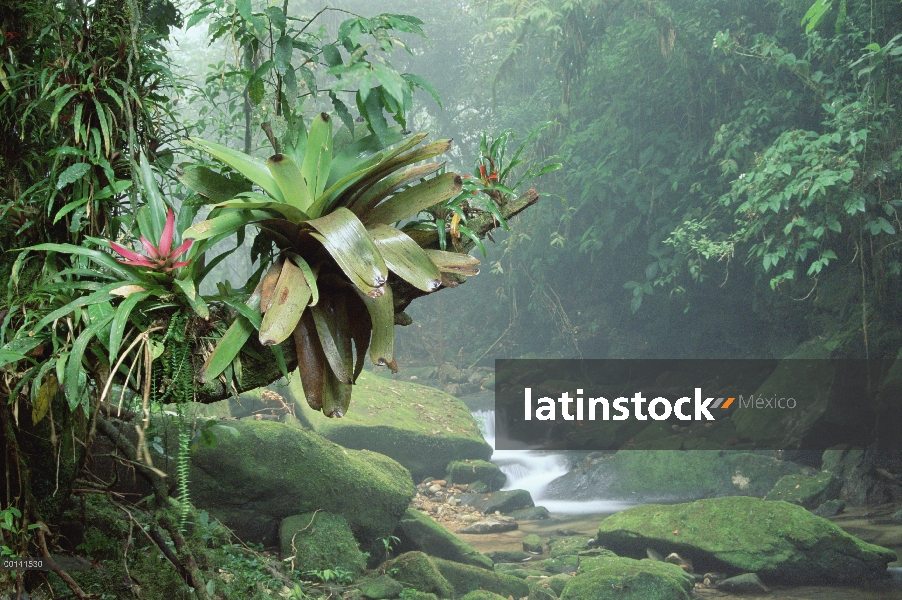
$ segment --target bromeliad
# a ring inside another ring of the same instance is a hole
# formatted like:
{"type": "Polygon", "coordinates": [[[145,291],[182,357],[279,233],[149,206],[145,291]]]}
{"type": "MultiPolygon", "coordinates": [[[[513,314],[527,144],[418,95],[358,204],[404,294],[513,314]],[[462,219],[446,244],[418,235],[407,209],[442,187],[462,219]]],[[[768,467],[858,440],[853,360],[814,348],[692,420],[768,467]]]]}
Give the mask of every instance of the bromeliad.
{"type": "Polygon", "coordinates": [[[175,219],[173,209],[169,208],[164,229],[156,247],[141,234],[140,240],[147,254],[143,255],[128,249],[114,242],[109,241],[110,247],[116,252],[127,260],[116,260],[123,264],[144,267],[158,272],[169,273],[175,269],[189,265],[190,261],[175,262],[175,260],[183,254],[191,247],[193,240],[187,240],[172,251],[172,246],[174,234],[175,219]]]}

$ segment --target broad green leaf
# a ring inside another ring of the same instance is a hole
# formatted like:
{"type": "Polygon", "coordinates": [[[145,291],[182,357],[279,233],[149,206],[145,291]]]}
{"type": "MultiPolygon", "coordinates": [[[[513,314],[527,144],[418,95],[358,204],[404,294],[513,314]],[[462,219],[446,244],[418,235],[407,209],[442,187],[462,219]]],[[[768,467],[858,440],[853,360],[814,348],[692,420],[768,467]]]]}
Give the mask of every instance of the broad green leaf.
{"type": "Polygon", "coordinates": [[[259,339],[261,344],[268,346],[282,343],[293,333],[311,297],[312,292],[307,284],[306,278],[302,270],[289,259],[284,261],[280,275],[275,287],[271,303],[262,320],[259,332],[259,339]]]}
{"type": "Polygon", "coordinates": [[[262,188],[276,200],[282,202],[286,201],[279,186],[264,163],[253,157],[220,144],[199,139],[186,138],[185,143],[203,150],[232,167],[248,179],[262,188]]]}
{"type": "Polygon", "coordinates": [[[61,173],[57,180],[56,189],[60,190],[66,186],[82,178],[85,174],[89,172],[91,168],[91,164],[87,162],[79,162],[71,165],[61,173]]]}
{"type": "Polygon", "coordinates": [[[358,171],[349,174],[324,191],[316,200],[310,208],[309,214],[315,218],[321,215],[329,209],[337,197],[366,175],[381,158],[381,154],[370,158],[371,164],[366,164],[358,171]]]}
{"type": "Polygon", "coordinates": [[[359,294],[370,314],[372,329],[372,337],[369,349],[371,361],[375,364],[389,367],[393,372],[398,370],[393,354],[394,336],[394,309],[393,294],[390,286],[386,286],[385,294],[375,298],[363,294],[359,294]]]}
{"type": "Polygon", "coordinates": [[[263,210],[272,211],[291,222],[297,224],[310,219],[309,216],[301,210],[289,204],[273,201],[270,197],[254,192],[244,192],[237,197],[218,205],[217,208],[243,209],[246,210],[263,210]]]}
{"type": "Polygon", "coordinates": [[[316,199],[325,189],[331,167],[333,134],[331,118],[325,113],[321,113],[312,120],[308,136],[307,148],[301,168],[302,177],[307,184],[311,201],[316,199]]]}
{"type": "Polygon", "coordinates": [[[146,238],[155,242],[160,241],[165,224],[167,213],[167,207],[158,187],[148,158],[143,155],[139,157],[140,163],[139,174],[146,202],[145,210],[147,217],[143,227],[139,217],[139,227],[146,238]]]}
{"type": "Polygon", "coordinates": [[[379,225],[370,229],[369,232],[378,250],[389,269],[403,279],[419,289],[428,292],[434,292],[441,284],[441,275],[438,269],[423,249],[409,236],[396,228],[385,225],[379,225]]]}
{"type": "Polygon", "coordinates": [[[311,235],[322,243],[345,273],[358,288],[366,294],[375,296],[380,294],[387,278],[387,268],[362,223],[352,212],[344,208],[338,208],[333,212],[303,224],[317,231],[311,235]]]}
{"type": "Polygon", "coordinates": [[[441,169],[446,163],[429,163],[422,165],[414,166],[386,177],[370,188],[366,193],[361,195],[353,205],[347,207],[359,215],[365,215],[397,189],[412,182],[430,175],[441,169]]]}
{"type": "Polygon", "coordinates": [[[114,313],[110,313],[95,321],[88,327],[80,333],[72,346],[68,360],[66,364],[64,386],[69,405],[73,410],[86,399],[80,397],[81,392],[85,392],[87,382],[86,375],[82,366],[82,360],[88,345],[97,334],[107,327],[114,317],[114,313]]]}
{"type": "Polygon", "coordinates": [[[352,384],[353,359],[351,349],[351,342],[348,322],[342,294],[329,297],[334,300],[341,299],[340,303],[320,303],[310,309],[315,323],[321,346],[332,371],[340,382],[348,385],[352,384]]]}
{"type": "Polygon", "coordinates": [[[224,176],[204,166],[197,166],[186,171],[179,176],[179,180],[190,189],[204,196],[217,203],[226,202],[241,193],[251,191],[251,186],[248,181],[237,181],[224,176]]]}
{"type": "Polygon", "coordinates": [[[311,298],[308,306],[313,306],[317,304],[319,300],[319,294],[317,282],[317,277],[307,262],[299,255],[290,251],[287,256],[300,268],[311,291],[311,298]]]}
{"type": "Polygon", "coordinates": [[[85,306],[89,306],[110,301],[114,299],[110,292],[118,287],[122,286],[122,282],[114,282],[106,285],[89,295],[85,296],[79,296],[62,307],[52,311],[35,324],[33,331],[38,331],[55,320],[63,318],[79,308],[85,306]]]}
{"type": "MultiPolygon", "coordinates": [[[[255,330],[254,325],[245,317],[240,312],[218,343],[203,367],[202,374],[203,382],[208,382],[222,373],[238,355],[245,344],[255,330]]],[[[250,310],[258,310],[261,296],[258,289],[245,303],[250,310]]]]}
{"type": "Polygon", "coordinates": [[[118,358],[119,349],[130,314],[134,307],[141,301],[149,297],[152,293],[148,291],[140,291],[131,294],[124,299],[119,305],[116,310],[111,326],[109,341],[109,361],[112,366],[118,358]]]}
{"type": "Polygon", "coordinates": [[[172,282],[182,290],[190,305],[197,315],[204,319],[209,319],[209,309],[201,296],[197,291],[193,280],[187,279],[176,279],[172,282]]]}
{"type": "MultiPolygon", "coordinates": [[[[301,171],[292,158],[284,154],[275,154],[268,159],[266,165],[279,186],[286,201],[290,206],[301,211],[307,211],[312,202],[312,197],[301,171]]],[[[308,149],[308,157],[310,153],[308,149]]]]}
{"type": "Polygon", "coordinates": [[[408,218],[423,210],[457,195],[462,190],[462,179],[457,173],[446,173],[431,180],[421,183],[395,195],[378,206],[362,218],[363,222],[367,224],[386,224],[398,222],[408,218]]]}
{"type": "Polygon", "coordinates": [[[231,210],[227,213],[198,223],[187,229],[183,234],[184,239],[202,240],[233,231],[239,228],[270,217],[272,216],[266,212],[258,210],[231,210]]]}
{"type": "Polygon", "coordinates": [[[44,381],[39,389],[33,404],[32,419],[33,425],[37,425],[46,415],[49,410],[51,403],[59,388],[59,384],[55,374],[50,374],[44,381]]]}
{"type": "Polygon", "coordinates": [[[402,140],[401,128],[397,126],[389,128],[383,141],[374,135],[365,136],[339,151],[333,157],[327,187],[331,187],[341,179],[352,173],[363,169],[368,161],[379,153],[385,148],[402,140]]]}

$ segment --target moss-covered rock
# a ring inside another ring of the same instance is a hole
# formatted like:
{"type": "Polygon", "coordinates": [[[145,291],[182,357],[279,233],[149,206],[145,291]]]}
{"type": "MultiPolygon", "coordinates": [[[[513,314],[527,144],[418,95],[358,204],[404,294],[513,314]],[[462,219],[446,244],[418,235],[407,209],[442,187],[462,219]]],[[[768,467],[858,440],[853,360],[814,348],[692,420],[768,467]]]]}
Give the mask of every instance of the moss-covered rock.
{"type": "Polygon", "coordinates": [[[551,558],[539,561],[531,562],[532,568],[541,569],[548,573],[556,574],[577,572],[579,563],[579,557],[574,555],[566,555],[556,558],[551,558]]]}
{"type": "Polygon", "coordinates": [[[814,475],[788,475],[781,478],[770,492],[765,496],[765,500],[780,500],[800,505],[809,509],[813,509],[828,500],[834,499],[839,495],[841,487],[841,481],[833,474],[828,471],[823,471],[814,475]]]}
{"type": "Polygon", "coordinates": [[[190,487],[194,504],[209,511],[231,528],[243,539],[271,545],[277,543],[277,530],[281,520],[292,515],[320,510],[342,515],[365,551],[375,552],[381,545],[378,540],[391,535],[414,494],[414,488],[408,472],[394,460],[374,452],[347,450],[311,432],[282,423],[251,420],[230,421],[239,436],[221,435],[215,448],[200,447],[193,453],[190,487]]]}
{"type": "Polygon", "coordinates": [[[270,387],[295,406],[295,413],[301,423],[328,439],[347,448],[371,450],[389,456],[406,467],[417,481],[427,476],[436,476],[444,472],[451,461],[471,459],[489,460],[493,450],[484,440],[467,407],[453,396],[435,389],[403,381],[383,378],[364,370],[354,387],[350,409],[342,419],[330,419],[307,407],[299,377],[292,377],[288,387],[270,387]]]}
{"type": "Polygon", "coordinates": [[[550,514],[546,507],[539,506],[529,508],[517,509],[509,512],[508,515],[514,517],[517,521],[532,520],[541,520],[550,518],[550,514]]]}
{"type": "Polygon", "coordinates": [[[452,598],[454,593],[452,586],[426,554],[418,551],[405,553],[385,563],[384,568],[385,572],[391,575],[395,580],[409,585],[421,592],[432,593],[441,598],[452,598]]]}
{"type": "Polygon", "coordinates": [[[785,475],[802,473],[803,468],[795,463],[777,460],[771,456],[747,453],[724,454],[717,451],[698,450],[682,451],[631,450],[622,451],[573,470],[552,482],[546,490],[550,497],[571,500],[588,500],[600,498],[633,501],[685,501],[703,498],[738,495],[762,497],[785,475]]]}
{"type": "Polygon", "coordinates": [[[440,572],[453,588],[455,597],[461,597],[473,591],[482,589],[496,593],[506,598],[510,596],[520,598],[528,595],[528,587],[521,579],[508,575],[494,572],[434,557],[432,560],[440,572]]]}
{"type": "Polygon", "coordinates": [[[689,600],[693,583],[691,578],[677,566],[666,563],[617,557],[611,559],[603,566],[573,578],[567,583],[560,596],[562,600],[689,600]]]}
{"type": "Polygon", "coordinates": [[[523,540],[523,551],[535,554],[541,554],[543,551],[543,543],[540,537],[536,534],[528,534],[523,540]]]}
{"type": "Polygon", "coordinates": [[[558,596],[548,587],[544,587],[543,585],[532,585],[530,589],[529,595],[527,600],[557,600],[558,596]]]}
{"type": "Polygon", "coordinates": [[[461,600],[507,600],[507,597],[485,590],[475,590],[468,593],[461,598],[461,600]]]}
{"type": "Polygon", "coordinates": [[[584,573],[606,565],[611,559],[617,557],[615,553],[606,549],[601,549],[601,554],[594,556],[579,557],[578,573],[584,573]]]}
{"type": "Polygon", "coordinates": [[[575,555],[579,552],[586,549],[589,540],[588,536],[566,536],[568,537],[553,538],[548,541],[549,551],[551,558],[556,558],[568,555],[575,555]]]}
{"type": "Polygon", "coordinates": [[[400,540],[398,547],[399,552],[405,552],[417,550],[425,552],[430,555],[490,570],[493,568],[493,561],[477,551],[471,546],[426,515],[415,509],[409,508],[401,520],[395,533],[400,540]]]}
{"type": "Polygon", "coordinates": [[[358,583],[358,588],[363,595],[374,600],[383,599],[391,599],[399,597],[405,588],[402,585],[387,575],[366,579],[358,583]]]}
{"type": "Polygon", "coordinates": [[[532,557],[520,551],[502,550],[497,550],[484,553],[488,557],[495,563],[520,563],[532,557]]]}
{"type": "Polygon", "coordinates": [[[506,482],[507,476],[501,471],[499,467],[487,461],[481,460],[466,460],[462,461],[455,461],[448,464],[446,475],[446,479],[453,484],[469,484],[478,481],[484,482],[488,487],[490,491],[500,490],[506,482]]]}
{"type": "Polygon", "coordinates": [[[471,506],[486,514],[491,514],[497,512],[506,514],[514,510],[526,508],[534,507],[534,502],[530,494],[527,490],[509,490],[505,491],[490,492],[483,494],[463,494],[460,498],[460,503],[465,506],[471,506]]]}
{"type": "Polygon", "coordinates": [[[346,519],[343,516],[321,511],[290,516],[282,520],[279,532],[281,554],[283,558],[292,558],[296,569],[317,571],[339,568],[354,577],[359,576],[366,566],[366,559],[360,550],[346,519]]]}
{"type": "Polygon", "coordinates": [[[545,583],[556,595],[560,596],[568,583],[574,578],[570,573],[560,573],[544,579],[542,583],[545,583]]]}
{"type": "Polygon", "coordinates": [[[851,536],[829,521],[813,515],[802,507],[784,502],[769,502],[747,496],[701,500],[691,503],[671,505],[645,505],[622,511],[602,521],[596,542],[622,556],[643,557],[648,547],[664,556],[674,551],[692,561],[697,572],[724,572],[728,574],[755,572],[766,582],[804,583],[825,582],[851,583],[885,574],[888,563],[896,560],[895,553],[851,536]]]}

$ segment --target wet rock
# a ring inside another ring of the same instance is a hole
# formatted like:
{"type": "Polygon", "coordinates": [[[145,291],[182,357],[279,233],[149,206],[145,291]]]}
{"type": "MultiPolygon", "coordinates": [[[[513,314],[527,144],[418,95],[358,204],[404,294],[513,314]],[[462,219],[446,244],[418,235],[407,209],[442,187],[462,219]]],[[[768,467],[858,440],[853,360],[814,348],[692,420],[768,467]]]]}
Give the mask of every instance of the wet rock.
{"type": "Polygon", "coordinates": [[[580,551],[586,549],[589,538],[584,535],[579,535],[560,538],[553,538],[548,541],[549,551],[551,558],[558,558],[567,555],[576,555],[580,551]]]}
{"type": "Polygon", "coordinates": [[[322,511],[289,516],[281,521],[279,532],[281,553],[283,558],[293,558],[295,568],[299,570],[318,570],[340,568],[354,576],[361,574],[366,566],[366,559],[360,550],[346,519],[342,516],[322,511]]]}
{"type": "Polygon", "coordinates": [[[528,595],[528,587],[521,579],[511,576],[437,558],[433,558],[433,562],[443,576],[453,587],[454,597],[461,597],[473,591],[481,589],[498,594],[506,598],[510,596],[521,598],[528,595]]]}
{"type": "Polygon", "coordinates": [[[384,566],[384,571],[393,574],[393,578],[402,583],[407,584],[420,592],[433,593],[440,598],[453,598],[453,590],[451,585],[425,553],[421,552],[408,552],[386,562],[384,566]]]}
{"type": "Polygon", "coordinates": [[[487,569],[493,569],[493,561],[486,556],[478,552],[470,545],[453,534],[429,517],[417,510],[410,508],[403,516],[395,533],[400,540],[397,550],[401,552],[405,552],[417,550],[425,552],[430,555],[487,569]]]}
{"type": "Polygon", "coordinates": [[[514,510],[507,513],[518,521],[531,520],[541,520],[549,518],[550,514],[546,507],[539,506],[534,507],[514,510]]]}
{"type": "Polygon", "coordinates": [[[679,554],[675,553],[670,553],[663,561],[678,566],[688,573],[693,573],[693,566],[690,560],[682,558],[679,554]]]}
{"type": "Polygon", "coordinates": [[[646,505],[628,509],[602,520],[597,540],[620,556],[646,556],[646,547],[662,553],[677,550],[681,556],[689,557],[700,571],[726,570],[733,573],[756,572],[764,581],[795,584],[831,582],[849,584],[884,575],[888,564],[896,559],[895,552],[867,543],[845,532],[830,521],[813,515],[802,507],[783,502],[770,502],[748,497],[703,499],[692,503],[669,505],[646,505]]]}
{"type": "Polygon", "coordinates": [[[733,593],[745,594],[760,593],[767,593],[769,590],[755,573],[746,573],[721,580],[716,585],[717,589],[733,593]]]}
{"type": "Polygon", "coordinates": [[[483,460],[467,460],[465,461],[454,461],[449,464],[447,470],[447,479],[454,484],[469,484],[479,481],[484,482],[488,487],[490,491],[500,490],[506,482],[507,478],[505,474],[494,464],[483,460]]]}
{"type": "Polygon", "coordinates": [[[833,499],[825,502],[818,506],[812,513],[821,517],[830,517],[835,516],[844,511],[846,504],[842,499],[833,499]]]}
{"type": "Polygon", "coordinates": [[[530,592],[527,600],[558,600],[558,596],[548,587],[539,584],[537,585],[530,586],[530,592]]]}
{"type": "Polygon", "coordinates": [[[373,599],[391,599],[399,597],[404,589],[402,585],[387,575],[383,575],[379,577],[362,581],[358,587],[364,596],[373,599]]]}
{"type": "Polygon", "coordinates": [[[661,562],[616,557],[610,559],[606,564],[598,568],[570,579],[560,594],[561,600],[587,600],[601,598],[623,600],[689,600],[694,580],[677,566],[661,562]]]}
{"type": "Polygon", "coordinates": [[[495,563],[522,563],[529,560],[531,557],[523,552],[518,551],[499,550],[495,551],[490,551],[484,554],[488,557],[495,563]]]}
{"type": "Polygon", "coordinates": [[[518,525],[514,519],[507,517],[499,516],[495,516],[475,523],[459,530],[458,533],[465,534],[480,534],[501,533],[518,529],[518,525]]]}
{"type": "Polygon", "coordinates": [[[488,514],[500,512],[505,514],[518,509],[534,507],[534,503],[528,491],[524,490],[511,490],[505,491],[492,492],[485,494],[473,494],[469,493],[461,496],[461,505],[472,506],[482,512],[488,514]]]}
{"type": "Polygon", "coordinates": [[[783,477],[777,482],[772,490],[765,496],[765,500],[780,500],[800,505],[808,509],[813,509],[825,502],[836,498],[841,491],[842,481],[829,471],[823,471],[817,474],[808,476],[803,474],[789,475],[783,477]]]}
{"type": "Polygon", "coordinates": [[[535,534],[528,534],[523,541],[523,551],[534,554],[542,554],[543,550],[543,544],[541,538],[535,534]]]}
{"type": "Polygon", "coordinates": [[[573,573],[577,572],[579,563],[579,556],[568,555],[557,558],[553,558],[532,562],[532,568],[540,569],[552,574],[573,573]]]}

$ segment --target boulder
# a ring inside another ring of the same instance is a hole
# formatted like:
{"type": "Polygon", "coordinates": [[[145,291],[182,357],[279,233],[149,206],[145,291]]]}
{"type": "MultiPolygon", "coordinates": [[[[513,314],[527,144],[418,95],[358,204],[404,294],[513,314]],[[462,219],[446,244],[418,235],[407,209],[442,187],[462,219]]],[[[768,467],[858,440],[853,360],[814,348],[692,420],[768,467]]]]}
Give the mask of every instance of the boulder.
{"type": "Polygon", "coordinates": [[[797,474],[784,476],[777,482],[772,490],[765,496],[764,500],[780,500],[800,505],[808,509],[813,509],[828,500],[834,499],[839,495],[841,488],[841,481],[832,473],[828,471],[823,471],[814,475],[797,474]]]}
{"type": "Polygon", "coordinates": [[[693,579],[677,566],[666,563],[618,557],[611,559],[603,566],[572,578],[565,586],[560,596],[562,600],[689,600],[689,593],[693,586],[693,579]]]}
{"type": "Polygon", "coordinates": [[[716,585],[717,589],[732,593],[744,594],[755,593],[765,593],[769,591],[757,575],[753,573],[745,573],[739,575],[721,580],[716,585]]]}
{"type": "Polygon", "coordinates": [[[548,541],[549,552],[552,559],[567,555],[576,555],[581,551],[587,549],[590,538],[587,536],[569,536],[560,538],[553,538],[548,541]]]}
{"type": "Polygon", "coordinates": [[[841,446],[824,451],[822,458],[822,470],[832,472],[842,482],[839,497],[852,506],[860,506],[880,504],[892,501],[893,497],[890,481],[879,476],[879,467],[894,472],[900,469],[899,463],[889,464],[891,458],[879,452],[875,446],[864,449],[841,446]]]}
{"type": "Polygon", "coordinates": [[[479,481],[484,482],[490,491],[500,490],[506,482],[507,476],[501,471],[499,467],[490,462],[482,460],[466,460],[462,461],[454,461],[448,464],[446,478],[451,484],[468,484],[479,481]]]}
{"type": "Polygon", "coordinates": [[[241,420],[228,422],[239,435],[220,435],[216,448],[199,447],[192,454],[190,481],[192,501],[196,506],[207,510],[232,529],[241,539],[272,545],[278,544],[278,528],[282,519],[297,514],[322,510],[342,515],[365,551],[377,552],[380,546],[378,540],[391,535],[414,494],[414,487],[407,470],[390,458],[373,452],[348,450],[298,426],[268,421],[241,420]]]}
{"type": "Polygon", "coordinates": [[[409,470],[416,481],[443,473],[450,462],[469,459],[489,460],[493,450],[484,440],[475,421],[466,406],[455,397],[435,389],[408,382],[383,378],[365,370],[360,376],[352,392],[351,408],[342,419],[330,419],[309,408],[305,400],[299,378],[292,377],[288,387],[272,387],[294,406],[297,417],[303,424],[326,438],[347,448],[372,450],[393,458],[409,470]]]}
{"type": "Polygon", "coordinates": [[[645,557],[648,547],[662,555],[677,552],[691,561],[698,572],[722,571],[730,575],[755,571],[764,581],[794,584],[831,582],[847,584],[885,575],[888,563],[897,559],[894,552],[851,536],[828,520],[813,515],[802,507],[784,502],[770,502],[748,497],[733,497],[701,500],[692,503],[669,505],[647,505],[631,508],[606,518],[600,525],[597,542],[620,556],[645,557]]]}
{"type": "Polygon", "coordinates": [[[558,596],[548,587],[545,587],[540,584],[530,586],[529,596],[527,600],[558,600],[558,596]]]}
{"type": "Polygon", "coordinates": [[[518,509],[529,508],[534,507],[534,502],[528,491],[524,490],[509,490],[478,494],[471,493],[463,494],[460,498],[460,504],[466,506],[471,506],[486,514],[491,514],[497,512],[505,514],[518,509]]]}
{"type": "Polygon", "coordinates": [[[531,568],[540,569],[548,573],[552,574],[573,573],[577,572],[579,564],[579,557],[574,555],[566,555],[560,557],[531,562],[531,568]]]}
{"type": "MultiPolygon", "coordinates": [[[[339,568],[354,577],[360,576],[366,566],[366,559],[361,551],[347,522],[343,516],[321,511],[290,516],[282,520],[279,531],[281,556],[285,559],[292,558],[291,563],[296,570],[315,571],[339,568]]],[[[390,598],[393,596],[378,596],[378,598],[390,598]]]]}
{"type": "Polygon", "coordinates": [[[409,586],[421,592],[432,593],[442,599],[454,597],[451,585],[425,553],[421,552],[408,552],[384,563],[384,572],[391,573],[394,579],[409,586]]]}
{"type": "Polygon", "coordinates": [[[501,596],[498,594],[484,590],[475,590],[468,593],[461,598],[461,600],[507,600],[507,597],[501,596]]]}
{"type": "Polygon", "coordinates": [[[528,520],[541,520],[549,518],[550,514],[546,507],[539,506],[534,507],[514,510],[509,512],[508,515],[519,521],[528,520]]]}
{"type": "Polygon", "coordinates": [[[363,595],[374,600],[399,598],[404,589],[403,585],[399,583],[387,575],[381,576],[363,580],[358,584],[358,588],[363,595]]]}
{"type": "Polygon", "coordinates": [[[459,530],[459,533],[466,534],[482,534],[501,533],[518,529],[518,525],[513,518],[500,516],[490,516],[490,517],[472,524],[459,530]]]}
{"type": "Polygon", "coordinates": [[[521,563],[528,560],[532,557],[523,552],[514,550],[496,550],[487,552],[484,554],[488,557],[495,563],[521,563]]]}
{"type": "Polygon", "coordinates": [[[401,519],[395,534],[400,540],[397,550],[403,552],[418,550],[433,556],[442,558],[487,569],[493,569],[493,561],[477,551],[471,546],[425,514],[413,508],[409,508],[401,519]]]}
{"type": "Polygon", "coordinates": [[[542,554],[543,550],[543,544],[541,538],[535,534],[528,534],[523,541],[523,551],[534,554],[542,554]]]}
{"type": "Polygon", "coordinates": [[[812,513],[823,518],[835,516],[843,512],[846,506],[845,500],[837,499],[829,500],[819,505],[812,513]]]}
{"type": "Polygon", "coordinates": [[[454,597],[458,598],[476,590],[484,590],[496,593],[506,598],[510,596],[521,598],[528,595],[528,586],[519,578],[437,558],[431,559],[445,579],[450,583],[454,591],[454,597]]]}
{"type": "Polygon", "coordinates": [[[549,484],[546,493],[551,498],[570,500],[594,500],[599,498],[637,502],[655,501],[675,502],[714,497],[739,495],[763,497],[785,475],[803,473],[803,467],[791,462],[777,460],[771,456],[741,452],[726,454],[717,451],[695,450],[678,452],[650,450],[628,450],[583,464],[549,484]]]}

